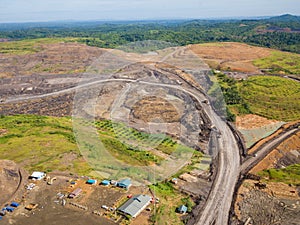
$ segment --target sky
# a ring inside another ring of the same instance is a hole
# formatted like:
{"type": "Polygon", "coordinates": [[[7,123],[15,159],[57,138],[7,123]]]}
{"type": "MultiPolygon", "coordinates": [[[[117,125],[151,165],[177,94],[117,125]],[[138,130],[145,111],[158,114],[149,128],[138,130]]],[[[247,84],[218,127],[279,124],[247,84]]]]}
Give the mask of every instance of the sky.
{"type": "Polygon", "coordinates": [[[287,14],[300,15],[300,0],[205,0],[114,0],[0,0],[0,23],[13,22],[32,22],[51,21],[74,20],[136,20],[159,19],[183,19],[242,17],[273,16],[287,14]]]}

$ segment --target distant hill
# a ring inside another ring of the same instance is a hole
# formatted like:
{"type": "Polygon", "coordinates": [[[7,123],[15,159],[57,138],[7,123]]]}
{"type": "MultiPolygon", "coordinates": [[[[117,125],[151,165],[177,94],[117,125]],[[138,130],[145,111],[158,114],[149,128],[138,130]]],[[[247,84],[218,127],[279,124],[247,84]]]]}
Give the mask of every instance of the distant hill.
{"type": "Polygon", "coordinates": [[[266,20],[269,20],[267,21],[278,22],[300,22],[300,16],[297,16],[289,14],[285,14],[283,15],[272,17],[266,20]]]}
{"type": "MultiPolygon", "coordinates": [[[[78,38],[78,41],[89,45],[104,48],[113,48],[136,41],[153,40],[168,42],[181,46],[191,44],[211,42],[241,42],[271,48],[298,53],[300,53],[300,17],[287,14],[269,18],[255,18],[242,20],[238,19],[184,20],[136,21],[116,21],[112,22],[106,21],[93,21],[79,22],[73,21],[40,23],[10,24],[0,24],[0,40],[18,40],[40,38],[51,38],[55,37],[60,38],[78,38]]],[[[11,50],[4,46],[3,51],[11,50]]]]}

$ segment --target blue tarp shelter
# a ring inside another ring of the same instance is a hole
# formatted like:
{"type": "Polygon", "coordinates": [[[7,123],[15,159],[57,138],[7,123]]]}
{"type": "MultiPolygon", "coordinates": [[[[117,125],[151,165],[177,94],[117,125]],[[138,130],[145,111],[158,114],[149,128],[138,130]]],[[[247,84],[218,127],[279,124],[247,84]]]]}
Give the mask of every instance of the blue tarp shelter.
{"type": "Polygon", "coordinates": [[[11,212],[13,212],[15,209],[16,208],[10,207],[6,207],[6,211],[11,212]]]}
{"type": "Polygon", "coordinates": [[[177,208],[177,212],[178,212],[182,214],[186,213],[188,208],[186,207],[188,206],[182,205],[177,208]]]}
{"type": "Polygon", "coordinates": [[[86,183],[89,184],[93,185],[97,183],[97,180],[93,179],[89,179],[89,181],[88,179],[86,183]]]}
{"type": "Polygon", "coordinates": [[[106,186],[110,184],[110,181],[108,180],[104,180],[100,183],[105,186],[106,186]]]}
{"type": "Polygon", "coordinates": [[[17,208],[20,204],[16,202],[13,202],[12,201],[11,206],[17,208]]]}
{"type": "Polygon", "coordinates": [[[132,184],[130,179],[122,179],[124,180],[120,180],[117,184],[117,186],[122,188],[129,189],[132,184]]]}

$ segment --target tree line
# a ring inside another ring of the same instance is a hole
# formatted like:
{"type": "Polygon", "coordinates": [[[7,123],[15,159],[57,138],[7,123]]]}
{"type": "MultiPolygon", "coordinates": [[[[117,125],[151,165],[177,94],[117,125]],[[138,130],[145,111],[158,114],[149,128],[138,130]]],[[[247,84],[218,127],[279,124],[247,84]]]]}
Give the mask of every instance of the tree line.
{"type": "Polygon", "coordinates": [[[121,22],[109,23],[86,22],[72,23],[68,25],[59,23],[50,25],[44,24],[26,25],[14,24],[10,28],[8,24],[0,24],[0,38],[6,38],[14,40],[54,37],[74,37],[79,38],[79,41],[85,43],[90,46],[94,46],[108,48],[114,48],[131,42],[149,40],[156,40],[169,42],[178,45],[184,45],[211,42],[224,42],[229,41],[249,43],[249,44],[293,52],[300,53],[300,17],[285,15],[268,19],[248,20],[198,20],[186,21],[182,20],[176,21],[121,22]],[[289,28],[289,32],[277,31],[269,30],[275,28],[289,28]]]}

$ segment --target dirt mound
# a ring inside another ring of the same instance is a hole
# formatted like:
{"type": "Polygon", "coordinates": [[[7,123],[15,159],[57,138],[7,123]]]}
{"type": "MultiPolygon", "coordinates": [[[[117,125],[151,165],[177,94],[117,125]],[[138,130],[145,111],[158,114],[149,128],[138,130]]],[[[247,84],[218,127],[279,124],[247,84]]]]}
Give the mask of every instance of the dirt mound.
{"type": "Polygon", "coordinates": [[[134,105],[133,110],[133,114],[135,118],[142,120],[145,122],[153,122],[157,120],[163,122],[171,123],[174,122],[179,122],[180,120],[180,116],[175,107],[169,102],[162,98],[154,96],[150,96],[142,99],[134,105]]]}
{"type": "Polygon", "coordinates": [[[20,178],[17,165],[13,162],[8,160],[0,160],[0,194],[1,192],[0,199],[0,204],[4,203],[16,190],[20,181],[20,178]]]}
{"type": "Polygon", "coordinates": [[[279,122],[275,120],[270,120],[266,118],[256,115],[250,114],[246,114],[248,115],[237,116],[236,119],[236,125],[238,129],[248,129],[259,128],[268,125],[273,124],[279,122]]]}
{"type": "Polygon", "coordinates": [[[208,65],[214,69],[227,70],[242,72],[259,72],[258,68],[253,65],[252,61],[256,59],[266,57],[270,55],[272,50],[265,48],[251,46],[246,44],[230,42],[226,42],[220,43],[199,44],[191,46],[191,50],[204,60],[208,65]]]}

